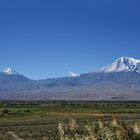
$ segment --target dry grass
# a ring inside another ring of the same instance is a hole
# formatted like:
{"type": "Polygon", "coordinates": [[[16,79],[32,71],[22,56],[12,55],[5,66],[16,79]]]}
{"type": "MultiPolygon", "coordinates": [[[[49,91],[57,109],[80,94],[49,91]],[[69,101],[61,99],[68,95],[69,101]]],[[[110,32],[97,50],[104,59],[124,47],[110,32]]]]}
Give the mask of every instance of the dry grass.
{"type": "Polygon", "coordinates": [[[58,130],[60,138],[60,140],[140,140],[140,123],[132,123],[134,124],[125,123],[118,118],[117,117],[113,117],[111,122],[100,121],[99,119],[98,123],[88,123],[88,124],[84,126],[84,130],[82,132],[80,129],[77,124],[75,120],[71,120],[68,124],[63,124],[65,123],[61,122],[58,124],[58,130]]]}

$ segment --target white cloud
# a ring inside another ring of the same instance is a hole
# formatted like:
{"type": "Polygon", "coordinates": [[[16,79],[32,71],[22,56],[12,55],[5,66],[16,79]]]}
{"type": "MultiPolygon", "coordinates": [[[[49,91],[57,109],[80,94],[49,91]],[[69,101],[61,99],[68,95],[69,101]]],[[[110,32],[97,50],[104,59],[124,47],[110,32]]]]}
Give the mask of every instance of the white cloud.
{"type": "Polygon", "coordinates": [[[68,72],[67,76],[70,77],[80,77],[80,74],[78,73],[72,72],[68,72]]]}

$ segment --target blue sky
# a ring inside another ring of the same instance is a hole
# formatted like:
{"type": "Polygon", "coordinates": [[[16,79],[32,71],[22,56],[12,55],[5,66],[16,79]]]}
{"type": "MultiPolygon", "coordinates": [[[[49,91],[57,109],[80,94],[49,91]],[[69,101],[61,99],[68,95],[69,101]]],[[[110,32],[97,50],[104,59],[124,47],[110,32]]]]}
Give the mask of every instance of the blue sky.
{"type": "Polygon", "coordinates": [[[4,0],[0,2],[0,69],[2,70],[6,67],[10,67],[27,76],[34,79],[39,79],[51,77],[58,77],[66,75],[70,71],[78,72],[80,73],[93,71],[109,63],[122,56],[128,56],[138,58],[140,58],[140,7],[139,9],[140,1],[138,0],[67,0],[4,0]]]}

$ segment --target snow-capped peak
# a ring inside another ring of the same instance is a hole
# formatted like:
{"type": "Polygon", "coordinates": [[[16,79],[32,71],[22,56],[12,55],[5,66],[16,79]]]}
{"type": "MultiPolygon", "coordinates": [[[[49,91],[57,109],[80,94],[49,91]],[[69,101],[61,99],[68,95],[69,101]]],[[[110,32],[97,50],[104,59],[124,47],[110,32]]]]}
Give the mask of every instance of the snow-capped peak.
{"type": "Polygon", "coordinates": [[[7,68],[3,71],[5,74],[12,75],[18,75],[18,73],[14,70],[11,68],[7,68]]]}
{"type": "Polygon", "coordinates": [[[70,77],[80,77],[80,74],[78,73],[72,72],[68,72],[67,76],[70,77]]]}
{"type": "Polygon", "coordinates": [[[140,60],[128,57],[122,57],[118,59],[110,65],[108,65],[98,71],[99,72],[106,72],[104,73],[113,72],[123,72],[121,71],[128,72],[133,71],[139,73],[140,73],[140,60]]]}

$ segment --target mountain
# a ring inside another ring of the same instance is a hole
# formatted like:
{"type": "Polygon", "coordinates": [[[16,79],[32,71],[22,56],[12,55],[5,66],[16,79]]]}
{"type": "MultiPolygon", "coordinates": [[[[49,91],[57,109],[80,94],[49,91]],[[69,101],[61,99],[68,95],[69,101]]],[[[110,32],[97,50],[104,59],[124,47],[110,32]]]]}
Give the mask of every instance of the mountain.
{"type": "Polygon", "coordinates": [[[0,86],[3,84],[7,85],[12,84],[17,84],[24,83],[30,81],[30,79],[20,74],[11,68],[7,68],[9,69],[6,69],[2,72],[0,72],[0,86]]]}
{"type": "Polygon", "coordinates": [[[129,71],[140,73],[140,60],[132,58],[126,57],[122,57],[120,58],[114,62],[110,65],[108,65],[105,67],[99,70],[98,72],[106,72],[104,73],[113,72],[131,72],[129,71]]]}
{"type": "Polygon", "coordinates": [[[10,91],[15,90],[13,91],[20,90],[28,89],[32,88],[36,88],[37,82],[34,80],[32,80],[20,74],[11,68],[8,68],[4,70],[5,71],[0,72],[0,92],[6,91],[10,91]]]}
{"type": "Polygon", "coordinates": [[[139,79],[140,65],[140,60],[135,59],[133,58],[125,57],[121,57],[111,64],[104,67],[94,72],[88,73],[80,74],[77,76],[60,78],[52,79],[47,79],[46,82],[46,87],[65,87],[70,86],[91,85],[96,83],[100,83],[104,81],[120,83],[125,84],[125,85],[129,83],[139,83],[139,79]]]}
{"type": "Polygon", "coordinates": [[[80,74],[72,72],[66,77],[56,78],[52,78],[44,80],[32,80],[22,75],[15,71],[10,68],[0,73],[0,99],[7,100],[140,100],[140,60],[128,57],[121,57],[115,61],[111,64],[104,67],[96,71],[89,73],[80,74]]]}

